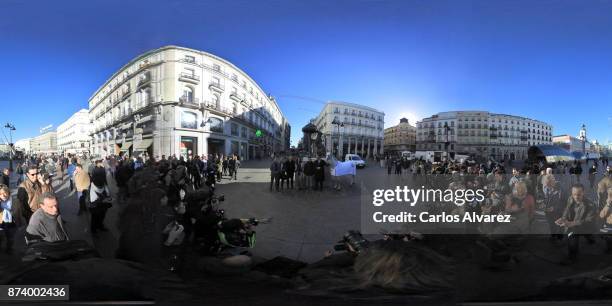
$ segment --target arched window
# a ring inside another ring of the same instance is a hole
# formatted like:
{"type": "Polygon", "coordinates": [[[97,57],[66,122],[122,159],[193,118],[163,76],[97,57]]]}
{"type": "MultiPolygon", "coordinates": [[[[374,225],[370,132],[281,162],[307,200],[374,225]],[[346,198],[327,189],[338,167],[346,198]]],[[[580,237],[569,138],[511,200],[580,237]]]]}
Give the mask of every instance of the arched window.
{"type": "Polygon", "coordinates": [[[140,92],[140,103],[142,107],[144,107],[148,105],[151,101],[151,89],[147,87],[148,88],[141,89],[140,92]]]}
{"type": "Polygon", "coordinates": [[[185,102],[194,102],[194,93],[193,88],[189,87],[190,86],[185,86],[183,89],[182,100],[185,102]]]}
{"type": "Polygon", "coordinates": [[[224,124],[223,120],[220,119],[215,117],[211,117],[209,118],[210,126],[210,131],[214,132],[223,133],[224,131],[224,127],[223,129],[224,124]]]}
{"type": "Polygon", "coordinates": [[[215,94],[214,96],[213,94],[212,101],[212,106],[217,109],[220,109],[220,103],[219,96],[215,94]]]}

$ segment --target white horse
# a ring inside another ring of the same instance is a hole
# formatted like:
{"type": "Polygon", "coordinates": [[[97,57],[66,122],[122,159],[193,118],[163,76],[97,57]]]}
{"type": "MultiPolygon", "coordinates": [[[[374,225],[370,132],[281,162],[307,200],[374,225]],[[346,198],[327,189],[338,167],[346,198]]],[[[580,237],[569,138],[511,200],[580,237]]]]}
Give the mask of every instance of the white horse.
{"type": "Polygon", "coordinates": [[[356,173],[356,165],[351,161],[342,162],[337,160],[334,155],[328,154],[326,159],[330,167],[330,172],[334,185],[334,189],[341,190],[342,176],[350,176],[351,180],[350,185],[354,184],[356,173]]]}

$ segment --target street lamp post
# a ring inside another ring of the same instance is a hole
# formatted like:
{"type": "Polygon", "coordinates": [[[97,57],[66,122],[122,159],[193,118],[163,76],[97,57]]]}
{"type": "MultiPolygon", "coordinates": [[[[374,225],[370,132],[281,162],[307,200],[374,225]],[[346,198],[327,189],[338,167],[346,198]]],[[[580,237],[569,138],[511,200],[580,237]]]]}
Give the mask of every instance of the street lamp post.
{"type": "Polygon", "coordinates": [[[8,141],[9,147],[9,171],[13,172],[13,154],[14,146],[12,136],[12,131],[16,130],[15,126],[13,124],[7,123],[5,124],[7,125],[3,126],[9,130],[9,134],[10,140],[8,141]]]}
{"type": "Polygon", "coordinates": [[[446,136],[445,149],[447,160],[449,159],[449,143],[450,145],[449,136],[449,131],[453,130],[447,125],[449,124],[445,122],[444,124],[445,134],[446,136]]]}
{"type": "MultiPolygon", "coordinates": [[[[343,123],[336,119],[338,118],[334,118],[333,122],[332,120],[332,125],[336,125],[337,127],[338,143],[338,147],[334,153],[333,151],[334,156],[336,156],[336,158],[342,158],[337,156],[340,150],[339,145],[340,147],[340,136],[341,138],[340,131],[340,127],[344,127],[344,123],[343,123]]],[[[332,146],[333,144],[333,136],[331,140],[332,142],[332,146]]],[[[335,146],[334,147],[335,149],[335,146]]]]}

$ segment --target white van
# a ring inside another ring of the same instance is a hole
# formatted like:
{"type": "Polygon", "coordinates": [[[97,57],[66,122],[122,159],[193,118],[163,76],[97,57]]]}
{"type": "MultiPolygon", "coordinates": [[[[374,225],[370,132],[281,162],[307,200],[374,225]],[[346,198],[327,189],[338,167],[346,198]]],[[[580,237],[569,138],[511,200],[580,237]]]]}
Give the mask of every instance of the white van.
{"type": "Polygon", "coordinates": [[[366,163],[359,155],[355,154],[346,154],[345,157],[345,161],[351,161],[355,164],[356,168],[364,168],[366,165],[366,163]]]}
{"type": "Polygon", "coordinates": [[[401,157],[404,158],[406,158],[408,160],[413,160],[414,158],[415,157],[413,152],[407,151],[402,151],[401,153],[401,157]]]}
{"type": "Polygon", "coordinates": [[[428,162],[434,163],[438,163],[442,162],[446,160],[447,153],[443,151],[416,151],[414,156],[417,160],[421,159],[428,162]]]}

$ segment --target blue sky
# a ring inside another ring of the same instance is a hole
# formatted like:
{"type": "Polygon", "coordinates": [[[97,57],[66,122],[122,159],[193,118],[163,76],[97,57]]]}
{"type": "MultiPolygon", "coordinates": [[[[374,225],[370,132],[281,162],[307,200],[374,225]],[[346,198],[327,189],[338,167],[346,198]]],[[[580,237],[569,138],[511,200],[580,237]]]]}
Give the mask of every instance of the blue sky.
{"type": "Polygon", "coordinates": [[[39,128],[49,124],[58,125],[79,109],[87,107],[87,99],[111,74],[138,54],[165,45],[173,44],[207,51],[227,59],[245,71],[266,91],[275,96],[293,128],[292,143],[296,144],[302,126],[322,109],[321,101],[340,100],[368,105],[386,112],[386,126],[394,125],[402,115],[413,120],[450,110],[485,110],[524,116],[545,121],[554,125],[554,134],[577,134],[581,124],[586,123],[591,139],[612,139],[612,1],[250,1],[50,1],[0,0],[0,101],[3,126],[7,119],[16,126],[15,139],[37,135],[39,128]]]}

